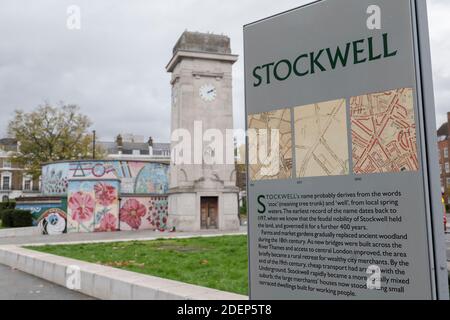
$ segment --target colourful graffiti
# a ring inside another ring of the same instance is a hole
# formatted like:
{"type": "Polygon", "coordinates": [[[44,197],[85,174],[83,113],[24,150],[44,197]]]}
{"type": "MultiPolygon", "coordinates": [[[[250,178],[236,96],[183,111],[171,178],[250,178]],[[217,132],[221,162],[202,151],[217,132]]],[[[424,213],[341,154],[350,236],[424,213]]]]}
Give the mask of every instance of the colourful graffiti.
{"type": "Polygon", "coordinates": [[[61,234],[66,232],[67,220],[67,216],[65,212],[57,208],[53,208],[46,211],[39,222],[38,225],[44,235],[56,235],[61,234]]]}
{"type": "Polygon", "coordinates": [[[151,225],[157,229],[159,230],[163,230],[167,229],[168,211],[168,202],[167,198],[163,198],[161,197],[156,199],[152,199],[150,203],[150,214],[148,219],[151,225]]]}
{"type": "Polygon", "coordinates": [[[43,234],[53,235],[65,233],[66,231],[66,224],[67,218],[66,211],[66,206],[65,201],[60,200],[53,203],[19,203],[15,206],[21,210],[27,210],[31,212],[33,219],[33,226],[39,226],[43,234]]]}
{"type": "MultiPolygon", "coordinates": [[[[156,229],[165,229],[167,222],[167,201],[169,165],[142,161],[112,161],[73,161],[48,164],[43,167],[42,184],[43,195],[58,195],[62,197],[67,196],[68,205],[67,212],[67,232],[96,232],[115,231],[120,229],[125,230],[156,229]],[[119,194],[123,197],[119,206],[119,194]]],[[[55,230],[61,227],[61,223],[53,216],[42,223],[46,229],[52,228],[55,230]]]]}
{"type": "Polygon", "coordinates": [[[43,166],[42,183],[42,190],[44,195],[67,195],[68,184],[68,180],[120,180],[120,187],[122,194],[165,194],[168,190],[168,174],[169,166],[165,164],[136,161],[77,161],[75,162],[65,162],[50,164],[43,166]]]}
{"type": "Polygon", "coordinates": [[[167,196],[151,196],[147,197],[123,197],[122,199],[120,213],[120,230],[142,230],[146,229],[157,230],[163,230],[167,229],[168,205],[167,196]]]}
{"type": "Polygon", "coordinates": [[[119,230],[119,181],[115,180],[104,180],[100,181],[84,180],[76,181],[70,180],[69,185],[68,202],[67,229],[69,233],[80,232],[102,232],[115,231],[119,230]]]}
{"type": "Polygon", "coordinates": [[[141,168],[139,173],[136,177],[134,189],[134,193],[139,194],[163,194],[167,193],[168,189],[168,166],[160,165],[146,165],[141,168]]]}
{"type": "Polygon", "coordinates": [[[68,181],[68,163],[53,163],[55,164],[44,165],[42,169],[42,193],[47,196],[60,195],[64,195],[67,193],[68,181]]]}
{"type": "Polygon", "coordinates": [[[115,179],[120,178],[119,174],[116,171],[113,162],[70,162],[69,165],[69,175],[70,179],[115,179]]]}

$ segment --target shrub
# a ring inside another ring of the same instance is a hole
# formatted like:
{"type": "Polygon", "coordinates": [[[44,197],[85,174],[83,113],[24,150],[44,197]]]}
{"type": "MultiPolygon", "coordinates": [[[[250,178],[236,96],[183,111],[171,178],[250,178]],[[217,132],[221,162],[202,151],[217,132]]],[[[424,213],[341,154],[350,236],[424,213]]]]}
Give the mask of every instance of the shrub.
{"type": "Polygon", "coordinates": [[[15,207],[16,203],[13,201],[10,201],[6,202],[0,202],[0,220],[3,220],[3,211],[11,209],[15,209],[15,207]]]}
{"type": "Polygon", "coordinates": [[[2,227],[9,228],[13,224],[12,221],[12,215],[11,215],[8,213],[12,210],[10,209],[4,209],[0,211],[0,218],[2,222],[2,227]]]}
{"type": "Polygon", "coordinates": [[[0,202],[0,212],[4,210],[11,209],[15,209],[16,203],[13,201],[10,201],[6,202],[0,202]]]}
{"type": "Polygon", "coordinates": [[[7,228],[11,228],[30,227],[33,225],[32,216],[30,211],[12,209],[2,210],[2,226],[7,228]]]}

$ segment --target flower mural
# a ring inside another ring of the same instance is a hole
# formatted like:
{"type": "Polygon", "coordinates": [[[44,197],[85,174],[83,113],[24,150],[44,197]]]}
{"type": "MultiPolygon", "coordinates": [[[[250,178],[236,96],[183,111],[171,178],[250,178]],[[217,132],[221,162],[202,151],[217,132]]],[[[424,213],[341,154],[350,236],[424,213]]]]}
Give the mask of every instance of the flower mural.
{"type": "Polygon", "coordinates": [[[91,219],[93,215],[95,206],[95,202],[91,195],[81,192],[76,192],[69,198],[68,206],[71,212],[71,217],[74,221],[79,222],[83,222],[87,221],[91,219]]]}
{"type": "Polygon", "coordinates": [[[167,198],[162,197],[158,197],[150,201],[149,213],[148,220],[152,226],[159,230],[163,230],[167,229],[168,205],[167,198]]]}
{"type": "Polygon", "coordinates": [[[120,211],[120,221],[124,222],[129,225],[132,229],[137,230],[140,228],[142,222],[142,218],[147,214],[147,210],[145,206],[135,199],[130,199],[125,202],[120,211]]]}
{"type": "Polygon", "coordinates": [[[125,230],[129,231],[136,230],[163,230],[167,229],[168,211],[168,203],[167,196],[142,196],[138,197],[134,196],[128,196],[121,199],[120,220],[120,230],[125,230]]]}
{"type": "Polygon", "coordinates": [[[94,230],[97,232],[108,232],[117,231],[118,229],[118,222],[116,216],[110,213],[106,213],[101,219],[100,224],[100,226],[94,230]]]}
{"type": "Polygon", "coordinates": [[[106,207],[111,205],[116,199],[117,201],[117,193],[116,188],[111,185],[102,182],[98,183],[94,186],[95,195],[97,202],[101,205],[106,207]]]}
{"type": "MultiPolygon", "coordinates": [[[[90,232],[100,232],[120,230],[124,230],[165,229],[167,222],[167,201],[169,165],[165,164],[142,161],[124,161],[112,160],[86,161],[82,160],[47,164],[43,168],[43,181],[45,185],[42,195],[49,196],[56,194],[67,197],[67,233],[90,232]]],[[[50,223],[56,223],[54,218],[50,223]]]]}
{"type": "Polygon", "coordinates": [[[109,180],[100,181],[72,180],[69,183],[68,223],[67,228],[68,233],[79,232],[100,232],[115,231],[119,230],[119,181],[109,180]]]}

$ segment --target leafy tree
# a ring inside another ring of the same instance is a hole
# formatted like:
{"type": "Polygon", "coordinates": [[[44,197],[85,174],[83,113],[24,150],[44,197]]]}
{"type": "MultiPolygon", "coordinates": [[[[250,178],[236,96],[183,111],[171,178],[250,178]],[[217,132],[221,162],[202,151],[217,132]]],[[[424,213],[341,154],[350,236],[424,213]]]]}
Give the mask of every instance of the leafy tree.
{"type": "MultiPolygon", "coordinates": [[[[88,132],[91,122],[88,117],[80,113],[78,107],[74,105],[62,105],[58,107],[54,107],[46,104],[28,113],[19,110],[15,111],[15,117],[9,122],[8,129],[8,133],[12,136],[16,138],[19,144],[19,152],[14,155],[12,161],[26,168],[29,173],[36,177],[40,175],[41,166],[43,163],[62,160],[68,160],[92,158],[92,143],[93,139],[92,135],[88,132]]],[[[97,149],[97,157],[100,157],[105,153],[101,150],[97,149]]]]}

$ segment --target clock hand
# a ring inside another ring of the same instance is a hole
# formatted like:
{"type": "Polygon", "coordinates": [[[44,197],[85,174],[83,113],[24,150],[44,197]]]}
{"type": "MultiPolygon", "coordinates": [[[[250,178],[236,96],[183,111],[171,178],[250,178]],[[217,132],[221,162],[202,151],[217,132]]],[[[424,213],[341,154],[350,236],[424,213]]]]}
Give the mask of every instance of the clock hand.
{"type": "Polygon", "coordinates": [[[206,93],[209,93],[207,94],[214,92],[216,90],[212,89],[206,93]]]}

